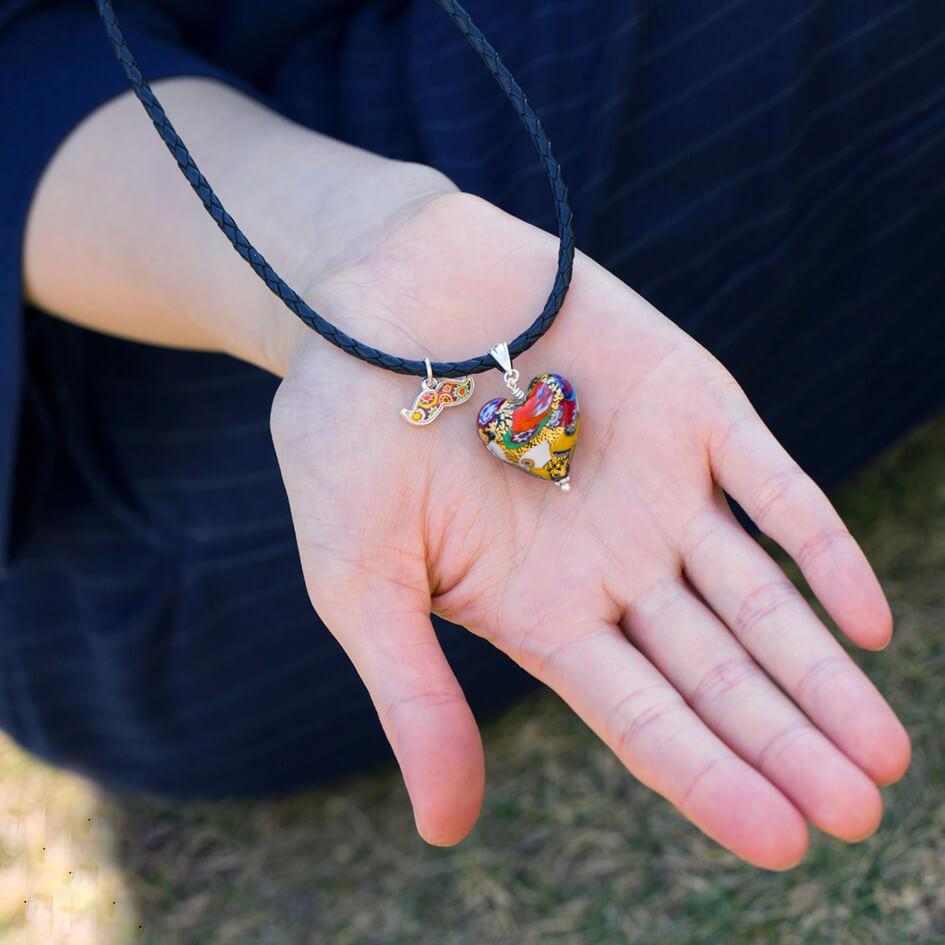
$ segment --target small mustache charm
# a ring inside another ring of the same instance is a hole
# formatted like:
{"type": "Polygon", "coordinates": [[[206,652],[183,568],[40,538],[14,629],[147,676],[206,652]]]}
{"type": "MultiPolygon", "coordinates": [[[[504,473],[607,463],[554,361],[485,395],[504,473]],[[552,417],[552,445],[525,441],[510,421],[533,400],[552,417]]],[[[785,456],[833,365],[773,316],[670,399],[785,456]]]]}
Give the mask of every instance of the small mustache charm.
{"type": "Polygon", "coordinates": [[[474,389],[474,381],[471,375],[453,380],[445,379],[439,380],[432,375],[429,359],[426,359],[428,376],[421,383],[421,391],[416,397],[412,406],[401,410],[402,417],[412,425],[426,425],[433,422],[446,407],[458,406],[470,399],[474,389]]]}

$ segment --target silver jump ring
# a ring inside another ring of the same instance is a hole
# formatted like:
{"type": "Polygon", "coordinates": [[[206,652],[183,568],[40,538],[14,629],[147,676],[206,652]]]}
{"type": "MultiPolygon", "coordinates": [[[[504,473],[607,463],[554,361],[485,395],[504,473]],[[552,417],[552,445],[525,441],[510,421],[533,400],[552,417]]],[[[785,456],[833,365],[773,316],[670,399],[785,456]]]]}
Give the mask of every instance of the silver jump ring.
{"type": "Polygon", "coordinates": [[[431,390],[435,388],[437,383],[432,371],[431,363],[429,358],[424,358],[425,367],[426,367],[427,376],[423,383],[426,388],[431,390]]]}

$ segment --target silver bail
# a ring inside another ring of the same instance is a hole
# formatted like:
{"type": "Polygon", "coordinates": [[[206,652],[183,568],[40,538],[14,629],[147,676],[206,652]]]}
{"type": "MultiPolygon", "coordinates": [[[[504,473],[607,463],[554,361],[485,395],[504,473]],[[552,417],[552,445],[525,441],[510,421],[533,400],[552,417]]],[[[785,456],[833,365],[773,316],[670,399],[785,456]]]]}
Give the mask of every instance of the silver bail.
{"type": "Polygon", "coordinates": [[[519,371],[513,367],[507,342],[501,342],[490,348],[490,354],[503,370],[504,381],[517,400],[525,401],[527,395],[518,385],[519,371]]]}
{"type": "Polygon", "coordinates": [[[507,342],[501,342],[490,348],[490,354],[496,361],[506,374],[512,373],[512,363],[507,342]]]}
{"type": "Polygon", "coordinates": [[[423,382],[423,386],[428,390],[431,390],[435,388],[437,383],[432,371],[432,367],[429,358],[424,358],[427,375],[423,382]]]}

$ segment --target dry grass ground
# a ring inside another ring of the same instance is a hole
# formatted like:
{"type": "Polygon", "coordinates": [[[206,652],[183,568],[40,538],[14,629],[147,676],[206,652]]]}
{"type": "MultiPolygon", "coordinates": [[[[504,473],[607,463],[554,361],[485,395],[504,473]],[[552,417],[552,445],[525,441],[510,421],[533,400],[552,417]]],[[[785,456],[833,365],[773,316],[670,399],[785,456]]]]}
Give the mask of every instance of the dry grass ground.
{"type": "Polygon", "coordinates": [[[897,636],[886,653],[856,655],[902,716],[914,739],[914,761],[907,778],[886,791],[886,818],[873,838],[852,847],[817,834],[804,864],[784,874],[760,873],[712,845],[661,799],[639,785],[551,692],[537,693],[484,729],[490,780],[485,808],[474,834],[456,849],[427,848],[415,833],[404,788],[394,770],[276,802],[177,805],[109,797],[74,775],[44,767],[8,743],[0,744],[0,941],[5,945],[172,945],[572,945],[893,945],[945,943],[945,631],[945,415],[912,435],[842,489],[835,498],[878,569],[897,615],[897,636]]]}

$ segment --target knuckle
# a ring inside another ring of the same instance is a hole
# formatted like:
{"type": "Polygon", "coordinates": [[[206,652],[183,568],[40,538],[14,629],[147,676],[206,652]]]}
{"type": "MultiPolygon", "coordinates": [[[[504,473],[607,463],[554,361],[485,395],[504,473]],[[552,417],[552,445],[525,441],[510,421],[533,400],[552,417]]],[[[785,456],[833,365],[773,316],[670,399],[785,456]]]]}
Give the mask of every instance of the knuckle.
{"type": "Polygon", "coordinates": [[[732,628],[738,638],[744,640],[756,634],[766,626],[772,624],[771,618],[787,608],[796,604],[799,594],[793,584],[785,579],[762,584],[748,594],[742,603],[732,623],[732,628]]]}
{"type": "Polygon", "coordinates": [[[634,616],[651,623],[655,618],[676,606],[685,596],[676,573],[666,574],[661,573],[645,588],[630,598],[628,612],[634,616]]]}
{"type": "Polygon", "coordinates": [[[839,677],[848,676],[859,672],[849,657],[845,654],[821,658],[813,663],[800,677],[794,687],[793,696],[798,703],[811,702],[820,688],[830,682],[836,681],[839,677]]]}
{"type": "Polygon", "coordinates": [[[642,642],[658,628],[662,619],[669,619],[676,608],[686,603],[688,592],[682,587],[676,574],[658,577],[651,585],[630,600],[627,610],[627,618],[632,626],[634,639],[638,642],[642,642]]]}
{"type": "Polygon", "coordinates": [[[647,691],[657,687],[665,693],[664,697],[631,714],[629,720],[621,723],[620,718],[630,706],[636,697],[642,694],[645,690],[637,690],[625,697],[614,709],[611,714],[610,730],[613,734],[616,754],[622,759],[630,758],[635,751],[636,746],[644,735],[672,725],[674,719],[681,721],[689,711],[689,707],[675,692],[667,693],[668,686],[657,683],[655,687],[646,687],[647,691]]]}
{"type": "MultiPolygon", "coordinates": [[[[535,676],[540,679],[550,679],[556,665],[564,654],[573,646],[575,641],[568,640],[545,649],[537,657],[535,668],[535,676]]],[[[534,630],[527,630],[519,642],[518,649],[520,653],[525,654],[535,646],[530,642],[534,636],[534,630]]]]}
{"type": "Polygon", "coordinates": [[[702,765],[690,779],[682,795],[678,806],[683,813],[688,815],[690,807],[690,801],[696,789],[717,766],[724,762],[730,762],[734,760],[732,756],[726,755],[719,755],[702,765]]]}
{"type": "Polygon", "coordinates": [[[718,514],[718,510],[714,508],[703,508],[694,514],[683,526],[679,543],[679,552],[684,561],[692,561],[698,552],[725,524],[723,517],[718,514]]]}
{"type": "MultiPolygon", "coordinates": [[[[555,670],[569,651],[576,647],[580,648],[597,637],[613,635],[617,632],[608,626],[599,626],[589,631],[575,636],[543,649],[537,657],[534,674],[539,679],[550,679],[555,670]]],[[[532,625],[523,635],[518,644],[518,652],[522,654],[536,650],[537,632],[536,626],[532,625]]]]}
{"type": "Polygon", "coordinates": [[[802,543],[794,557],[799,567],[806,572],[826,553],[830,551],[836,544],[852,544],[854,540],[848,530],[840,525],[822,530],[809,539],[802,543]]]}
{"type": "Polygon", "coordinates": [[[747,510],[751,518],[762,531],[766,531],[772,515],[776,515],[792,493],[807,488],[809,481],[807,476],[798,464],[793,464],[764,480],[756,489],[749,503],[747,510]]]}
{"type": "Polygon", "coordinates": [[[465,701],[457,692],[448,690],[424,690],[408,694],[399,694],[384,703],[381,708],[384,717],[392,720],[406,709],[435,710],[445,706],[459,704],[465,701]]]}
{"type": "Polygon", "coordinates": [[[798,739],[806,736],[817,731],[809,720],[800,720],[789,724],[777,731],[766,740],[759,753],[755,762],[755,767],[763,773],[767,773],[765,769],[770,765],[772,761],[782,754],[798,739]]]}
{"type": "Polygon", "coordinates": [[[717,663],[703,675],[690,697],[690,704],[701,714],[708,711],[715,703],[728,694],[747,684],[754,682],[762,675],[760,668],[755,662],[746,657],[736,657],[717,663]]]}

